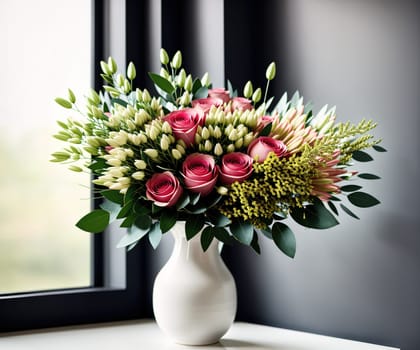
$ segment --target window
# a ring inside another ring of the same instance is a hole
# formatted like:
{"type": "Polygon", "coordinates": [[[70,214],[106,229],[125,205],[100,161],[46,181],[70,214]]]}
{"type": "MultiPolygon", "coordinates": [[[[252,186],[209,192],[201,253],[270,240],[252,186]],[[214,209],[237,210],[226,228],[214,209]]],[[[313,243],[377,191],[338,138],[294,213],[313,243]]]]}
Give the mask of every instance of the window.
{"type": "MultiPolygon", "coordinates": [[[[142,246],[126,255],[124,251],[114,248],[120,232],[109,232],[98,235],[83,235],[91,240],[91,252],[89,260],[81,263],[88,268],[79,281],[61,285],[36,287],[32,284],[21,288],[21,292],[17,294],[18,288],[8,290],[9,294],[0,294],[0,331],[8,331],[83,323],[99,322],[140,317],[144,312],[143,304],[145,288],[141,280],[143,273],[143,259],[142,246]],[[27,290],[61,288],[52,290],[32,292],[27,290]],[[62,288],[75,287],[70,289],[62,288]]],[[[93,36],[94,56],[91,62],[95,62],[94,73],[95,78],[99,75],[97,62],[117,50],[119,55],[125,55],[125,2],[110,0],[106,1],[94,0],[92,6],[94,35],[93,36]]],[[[34,82],[22,80],[20,92],[22,100],[15,108],[23,108],[31,118],[48,113],[44,110],[34,111],[42,103],[38,101],[25,107],[26,97],[32,93],[28,87],[34,82]]],[[[66,8],[64,3],[57,4],[50,1],[40,0],[35,3],[48,16],[59,18],[58,13],[66,8]]],[[[38,55],[41,60],[44,54],[52,56],[59,60],[59,53],[54,45],[46,52],[37,47],[30,50],[28,45],[23,58],[32,62],[30,58],[38,55]]],[[[31,134],[44,127],[37,124],[29,128],[27,137],[14,147],[23,150],[24,157],[30,157],[31,149],[25,149],[25,144],[30,142],[31,134]]],[[[7,7],[17,5],[20,11],[24,12],[30,1],[13,1],[2,2],[7,10],[0,10],[0,17],[6,16],[14,9],[7,7]]],[[[30,220],[24,213],[30,209],[26,203],[21,206],[20,218],[21,222],[30,220]]],[[[71,79],[64,76],[70,67],[62,67],[62,84],[71,86],[71,79]]],[[[2,70],[12,74],[14,69],[22,69],[22,67],[13,68],[13,62],[6,62],[2,70]]],[[[25,23],[22,40],[30,37],[32,29],[25,23]]],[[[81,13],[73,18],[67,13],[73,27],[79,24],[79,16],[87,15],[81,13]]],[[[64,207],[67,201],[75,201],[63,193],[60,203],[64,207]]],[[[74,225],[74,222],[61,224],[61,230],[66,230],[74,225]]],[[[68,6],[72,7],[87,2],[84,0],[76,2],[67,2],[68,6]]],[[[58,31],[60,23],[45,28],[49,31],[58,31]]],[[[68,185],[63,185],[74,191],[79,179],[68,185]]],[[[61,255],[67,254],[73,258],[71,248],[61,251],[61,255]]],[[[55,79],[45,74],[40,77],[47,82],[55,79]]],[[[51,246],[47,243],[42,250],[48,255],[51,246]]],[[[32,58],[34,65],[29,65],[29,69],[37,70],[36,61],[32,58]]],[[[31,183],[34,179],[30,176],[21,180],[31,183]]],[[[84,214],[91,203],[87,200],[86,208],[82,208],[84,214]]],[[[43,21],[32,13],[28,14],[35,17],[44,26],[43,21]]],[[[27,166],[30,162],[23,159],[21,164],[27,166]]],[[[50,218],[46,212],[43,216],[47,222],[50,218]]],[[[95,80],[95,88],[103,83],[95,80]]],[[[1,127],[5,134],[8,125],[1,127]]],[[[121,62],[125,62],[125,57],[117,58],[121,62]]],[[[45,194],[51,190],[46,185],[45,194]]],[[[91,33],[86,30],[86,36],[90,37],[91,33]]],[[[32,89],[40,88],[36,83],[32,89]]],[[[13,33],[9,33],[8,38],[13,37],[13,33]]],[[[46,103],[51,103],[48,95],[46,103]]],[[[36,164],[37,168],[41,168],[41,164],[36,164]]],[[[9,227],[10,232],[16,227],[9,227]]],[[[17,195],[11,193],[10,198],[17,195]]],[[[61,211],[66,213],[66,207],[61,211]]],[[[53,92],[57,94],[56,87],[53,92]]],[[[62,110],[58,111],[62,116],[62,110]]],[[[48,151],[44,156],[48,157],[48,151]]],[[[68,74],[72,76],[71,70],[68,74]]]]}

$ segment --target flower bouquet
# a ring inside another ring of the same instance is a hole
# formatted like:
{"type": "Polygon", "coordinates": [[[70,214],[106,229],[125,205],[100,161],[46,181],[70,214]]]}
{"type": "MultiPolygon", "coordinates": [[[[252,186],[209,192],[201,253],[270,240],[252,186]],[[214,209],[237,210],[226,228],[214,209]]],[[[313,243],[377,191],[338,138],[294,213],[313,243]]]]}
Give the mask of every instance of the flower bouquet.
{"type": "Polygon", "coordinates": [[[290,219],[308,228],[325,229],[337,225],[339,210],[357,219],[343,199],[358,207],[370,207],[380,203],[377,199],[361,190],[361,186],[351,182],[355,178],[371,180],[380,177],[366,173],[358,173],[349,169],[353,160],[364,162],[373,158],[363,150],[370,148],[380,152],[385,151],[369,133],[377,124],[364,120],[357,124],[336,122],[335,108],[324,107],[315,115],[297,91],[289,101],[286,93],[278,101],[268,97],[269,84],[276,74],[275,64],[271,62],[266,71],[267,84],[264,91],[247,82],[240,97],[228,81],[228,89],[213,88],[207,73],[201,78],[194,78],[182,68],[182,57],[179,51],[170,59],[166,51],[161,48],[160,57],[162,67],[159,74],[149,73],[157,94],[133,86],[136,70],[132,62],[128,65],[126,75],[120,74],[113,58],[101,62],[102,77],[106,84],[100,92],[92,90],[86,100],[86,108],[82,113],[77,106],[75,94],[69,89],[67,98],[57,98],[56,102],[63,107],[80,112],[83,118],[72,118],[58,122],[61,129],[54,137],[69,144],[63,150],[52,154],[54,162],[69,163],[80,162],[69,166],[70,170],[92,172],[95,195],[103,199],[99,208],[95,208],[76,224],[80,229],[90,232],[102,232],[112,220],[119,220],[120,226],[127,228],[127,232],[117,246],[131,249],[146,235],[152,246],[157,247],[163,235],[179,221],[185,222],[185,235],[188,240],[200,233],[201,246],[205,251],[214,239],[227,244],[238,242],[251,247],[260,254],[258,239],[262,235],[272,239],[275,245],[289,257],[294,257],[296,249],[295,236],[286,223],[290,219]]]}

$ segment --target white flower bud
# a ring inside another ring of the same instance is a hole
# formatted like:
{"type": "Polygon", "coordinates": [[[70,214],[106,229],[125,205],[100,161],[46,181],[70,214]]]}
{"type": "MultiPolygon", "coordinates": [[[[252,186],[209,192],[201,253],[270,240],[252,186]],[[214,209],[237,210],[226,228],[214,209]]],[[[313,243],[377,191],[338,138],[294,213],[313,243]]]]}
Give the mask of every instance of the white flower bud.
{"type": "Polygon", "coordinates": [[[114,158],[109,160],[106,163],[112,166],[121,166],[121,160],[114,158]]]}
{"type": "Polygon", "coordinates": [[[218,188],[217,186],[217,191],[220,195],[224,196],[222,195],[227,195],[228,191],[228,188],[227,188],[223,186],[219,186],[218,188]]]}
{"type": "Polygon", "coordinates": [[[210,133],[207,127],[203,127],[202,132],[201,130],[201,135],[202,139],[206,140],[210,137],[210,133]]]}
{"type": "Polygon", "coordinates": [[[171,65],[174,69],[179,69],[181,67],[182,63],[182,55],[180,51],[177,51],[174,56],[172,60],[171,65]]]}
{"type": "Polygon", "coordinates": [[[147,163],[143,160],[136,160],[134,163],[135,167],[138,169],[142,170],[146,169],[147,165],[147,163]]]}
{"type": "Polygon", "coordinates": [[[204,149],[208,152],[210,152],[212,150],[213,146],[212,142],[208,140],[206,140],[204,144],[204,149]]]}
{"type": "Polygon", "coordinates": [[[192,90],[193,82],[191,74],[189,75],[188,75],[185,81],[184,87],[186,91],[191,92],[192,90]]]}
{"type": "Polygon", "coordinates": [[[227,152],[230,153],[234,152],[235,151],[235,147],[234,144],[229,144],[227,147],[227,152]]]}
{"type": "Polygon", "coordinates": [[[178,144],[177,143],[176,148],[183,156],[186,152],[185,149],[182,145],[178,144]]]}
{"type": "Polygon", "coordinates": [[[222,132],[219,126],[216,126],[214,129],[213,136],[217,139],[221,138],[222,134],[222,132]]]}
{"type": "Polygon", "coordinates": [[[164,121],[162,125],[162,132],[166,134],[172,134],[172,129],[170,125],[167,121],[164,121]]]}
{"type": "Polygon", "coordinates": [[[176,82],[179,87],[183,87],[186,79],[186,73],[184,69],[181,69],[179,74],[178,74],[176,82]]]}
{"type": "MultiPolygon", "coordinates": [[[[166,138],[162,137],[160,141],[160,146],[163,152],[164,151],[165,151],[169,149],[169,143],[168,138],[166,138]]],[[[162,135],[165,136],[167,135],[162,135]]]]}
{"type": "Polygon", "coordinates": [[[169,62],[169,57],[165,49],[163,48],[161,48],[160,51],[160,62],[164,65],[168,64],[169,62]]]}
{"type": "Polygon", "coordinates": [[[149,157],[153,159],[157,159],[158,158],[158,154],[157,150],[153,149],[149,149],[151,148],[144,150],[144,153],[149,157]]]}
{"type": "Polygon", "coordinates": [[[151,101],[151,97],[150,94],[147,89],[144,89],[143,93],[142,94],[142,98],[143,102],[148,103],[151,101]]]}
{"type": "Polygon", "coordinates": [[[189,93],[187,92],[183,92],[185,93],[181,96],[180,103],[181,105],[185,106],[189,105],[191,101],[191,97],[189,93]]]}
{"type": "Polygon", "coordinates": [[[135,180],[139,180],[140,181],[144,179],[145,175],[145,173],[141,171],[138,171],[136,172],[131,175],[135,180]]]}
{"type": "Polygon", "coordinates": [[[235,145],[236,148],[238,149],[242,147],[243,145],[243,138],[238,138],[240,139],[236,140],[235,145]]]}
{"type": "Polygon", "coordinates": [[[182,158],[182,156],[181,152],[178,151],[178,149],[173,149],[171,150],[172,156],[175,160],[178,160],[182,158]]]}
{"type": "Polygon", "coordinates": [[[201,79],[201,82],[202,86],[208,87],[210,85],[210,81],[209,74],[210,73],[206,72],[201,79]]]}
{"type": "Polygon", "coordinates": [[[221,156],[223,153],[223,148],[220,143],[217,143],[214,148],[214,154],[217,156],[221,156]]]}

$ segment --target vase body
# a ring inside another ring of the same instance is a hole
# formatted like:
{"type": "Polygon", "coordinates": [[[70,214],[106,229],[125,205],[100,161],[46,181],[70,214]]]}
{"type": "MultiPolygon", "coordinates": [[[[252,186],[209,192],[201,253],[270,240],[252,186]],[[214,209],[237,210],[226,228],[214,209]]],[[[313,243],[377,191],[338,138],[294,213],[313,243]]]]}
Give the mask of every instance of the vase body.
{"type": "Polygon", "coordinates": [[[225,334],[232,324],[235,318],[237,303],[236,285],[232,276],[220,256],[218,249],[218,242],[215,238],[205,253],[203,252],[200,241],[200,233],[187,242],[185,235],[185,222],[177,222],[171,231],[175,240],[173,251],[168,261],[163,267],[156,277],[153,289],[153,309],[157,323],[161,330],[177,343],[188,345],[203,345],[215,343],[225,334]]]}

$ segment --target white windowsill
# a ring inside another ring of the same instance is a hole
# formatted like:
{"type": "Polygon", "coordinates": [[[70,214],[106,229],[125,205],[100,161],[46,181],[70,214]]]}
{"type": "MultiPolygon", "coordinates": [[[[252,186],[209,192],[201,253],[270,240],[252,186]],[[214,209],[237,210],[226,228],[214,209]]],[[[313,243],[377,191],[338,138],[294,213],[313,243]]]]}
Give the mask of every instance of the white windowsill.
{"type": "Polygon", "coordinates": [[[204,350],[208,349],[263,350],[359,350],[398,350],[395,348],[387,347],[301,332],[284,329],[246,323],[235,323],[218,344],[197,347],[174,344],[162,334],[154,321],[150,320],[141,320],[116,323],[61,328],[29,332],[8,333],[0,336],[0,348],[6,350],[76,350],[82,350],[86,349],[93,350],[146,350],[161,349],[165,350],[182,349],[195,349],[204,350]]]}

